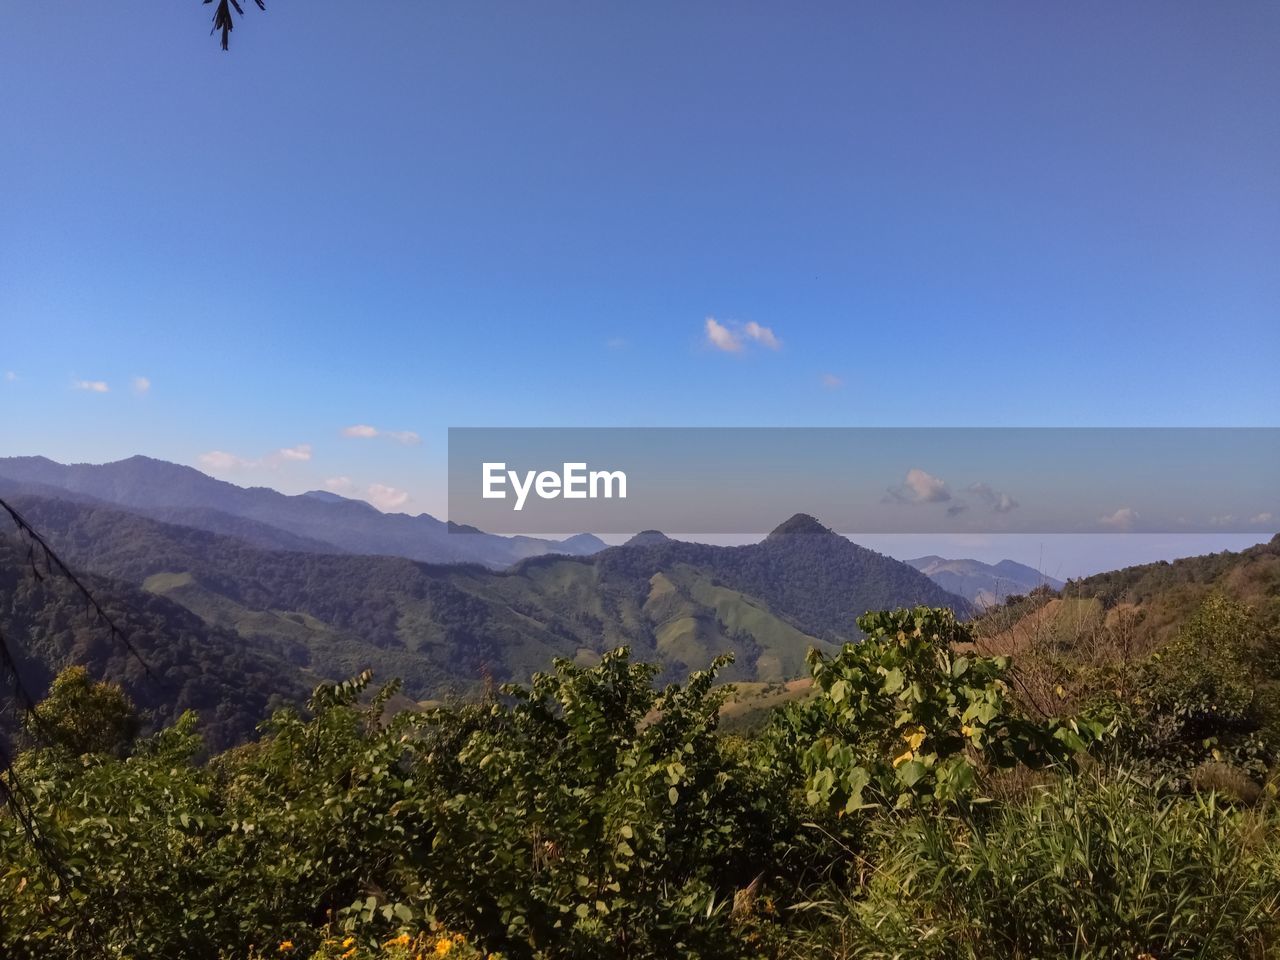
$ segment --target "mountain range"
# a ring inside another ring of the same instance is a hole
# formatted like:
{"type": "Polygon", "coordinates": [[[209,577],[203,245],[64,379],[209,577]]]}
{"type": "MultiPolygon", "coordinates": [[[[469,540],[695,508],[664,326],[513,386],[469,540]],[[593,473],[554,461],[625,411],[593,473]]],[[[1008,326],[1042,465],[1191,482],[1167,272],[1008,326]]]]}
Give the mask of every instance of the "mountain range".
{"type": "Polygon", "coordinates": [[[439,563],[477,563],[500,569],[525,558],[550,553],[588,556],[606,545],[587,533],[561,541],[524,537],[504,537],[457,527],[426,514],[384,513],[365,502],[321,490],[290,496],[266,487],[247,488],[212,478],[193,468],[143,456],[102,464],[61,464],[41,456],[0,458],[0,493],[28,492],[116,505],[159,520],[237,537],[262,548],[312,552],[388,555],[439,563]]]}
{"type": "MultiPolygon", "coordinates": [[[[653,530],[586,556],[547,552],[556,541],[537,541],[540,553],[499,570],[483,562],[431,563],[385,552],[401,536],[407,553],[422,555],[427,549],[410,541],[403,525],[424,518],[393,517],[391,526],[362,520],[374,508],[330,495],[293,497],[220,483],[188,469],[140,457],[84,471],[28,458],[0,461],[0,492],[74,569],[95,575],[94,589],[131,614],[145,659],[156,661],[166,695],[149,685],[155,680],[110,646],[73,598],[58,592],[18,592],[15,585],[31,573],[23,546],[11,536],[1,557],[8,617],[0,626],[24,653],[24,676],[37,694],[67,662],[84,662],[125,685],[138,702],[168,711],[198,704],[222,743],[245,738],[269,705],[294,696],[323,678],[342,679],[370,667],[381,679],[402,678],[406,695],[419,701],[471,693],[490,681],[525,680],[560,656],[591,664],[606,650],[625,643],[672,679],[704,666],[719,653],[735,654],[725,679],[776,682],[801,676],[810,647],[827,650],[858,635],[855,618],[866,610],[914,604],[944,605],[968,615],[972,606],[908,565],[854,544],[802,514],[787,520],[760,544],[726,547],[675,541],[653,530]],[[352,552],[363,536],[384,536],[381,554],[352,552]],[[282,504],[292,528],[276,527],[270,503],[282,504]],[[186,639],[174,646],[164,640],[170,624],[186,639]],[[323,526],[324,511],[335,511],[335,531],[323,526]]],[[[445,534],[449,541],[489,542],[490,556],[523,548],[507,538],[445,534]]]]}
{"type": "Polygon", "coordinates": [[[1055,591],[1060,590],[1064,585],[1063,581],[1050,577],[1031,567],[1008,559],[992,564],[970,559],[947,559],[933,555],[905,561],[924,573],[944,588],[965,598],[981,608],[987,608],[1004,602],[1009,596],[1026,593],[1043,586],[1055,591]]]}

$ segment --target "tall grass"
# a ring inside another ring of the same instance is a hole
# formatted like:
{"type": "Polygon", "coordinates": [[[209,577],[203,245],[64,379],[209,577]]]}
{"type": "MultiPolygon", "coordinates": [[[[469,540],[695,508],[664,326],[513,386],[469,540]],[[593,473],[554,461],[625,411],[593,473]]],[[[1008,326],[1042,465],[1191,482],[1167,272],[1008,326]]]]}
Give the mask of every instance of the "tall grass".
{"type": "Polygon", "coordinates": [[[982,818],[912,820],[884,836],[876,869],[862,896],[836,908],[836,923],[800,951],[806,956],[910,958],[1047,958],[1165,960],[1280,957],[1280,817],[1275,809],[1241,810],[1224,805],[1214,794],[1172,797],[1128,777],[1089,775],[1034,788],[1027,798],[992,811],[982,818]]]}

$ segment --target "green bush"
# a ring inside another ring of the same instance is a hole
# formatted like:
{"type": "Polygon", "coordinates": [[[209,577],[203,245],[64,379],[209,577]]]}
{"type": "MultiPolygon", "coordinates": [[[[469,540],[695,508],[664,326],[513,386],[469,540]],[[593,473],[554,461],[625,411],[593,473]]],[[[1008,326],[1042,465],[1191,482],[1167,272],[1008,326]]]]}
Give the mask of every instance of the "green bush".
{"type": "Polygon", "coordinates": [[[1226,764],[1261,782],[1274,758],[1280,731],[1280,671],[1277,661],[1278,646],[1260,627],[1249,608],[1240,603],[1211,594],[1179,628],[1174,638],[1137,666],[1135,681],[1126,695],[1107,690],[1104,676],[1095,678],[1104,691],[1093,697],[1090,708],[1098,715],[1107,717],[1114,732],[1113,745],[1120,762],[1138,766],[1169,781],[1172,787],[1183,788],[1197,779],[1195,771],[1204,764],[1226,764]]]}
{"type": "Polygon", "coordinates": [[[492,703],[487,717],[451,752],[447,769],[430,776],[426,806],[437,827],[419,897],[446,923],[516,956],[740,956],[725,930],[735,891],[764,870],[776,870],[775,853],[788,826],[785,801],[773,779],[750,765],[750,755],[714,735],[722,695],[711,688],[716,669],[694,674],[686,685],[653,691],[654,667],[632,663],[625,648],[606,655],[598,666],[586,670],[561,660],[553,673],[536,676],[529,688],[508,687],[511,705],[492,703]]]}
{"type": "Polygon", "coordinates": [[[815,682],[822,695],[787,713],[807,778],[809,802],[840,807],[847,813],[872,803],[904,808],[924,800],[948,804],[973,795],[981,772],[992,767],[1041,766],[1084,749],[1101,728],[1081,721],[1037,721],[1024,716],[1014,703],[1008,681],[1010,659],[957,652],[958,645],[971,643],[971,638],[949,609],[920,608],[864,615],[858,622],[867,638],[829,658],[814,650],[809,656],[815,682]]]}

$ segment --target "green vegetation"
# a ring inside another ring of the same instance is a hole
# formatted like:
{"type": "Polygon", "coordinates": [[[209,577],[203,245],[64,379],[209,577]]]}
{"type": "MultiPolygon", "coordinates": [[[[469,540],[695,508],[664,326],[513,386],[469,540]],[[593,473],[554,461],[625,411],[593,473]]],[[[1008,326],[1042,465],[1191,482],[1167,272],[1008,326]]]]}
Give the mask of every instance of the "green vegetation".
{"type": "MultiPolygon", "coordinates": [[[[87,575],[83,579],[99,603],[141,654],[145,665],[113,640],[104,623],[88,610],[84,597],[63,579],[42,572],[35,577],[27,551],[18,539],[0,535],[0,634],[10,641],[17,678],[34,696],[45,693],[58,672],[74,664],[84,667],[92,677],[114,680],[126,691],[140,710],[139,720],[148,731],[173,723],[184,710],[199,711],[205,745],[219,751],[251,737],[258,723],[278,705],[302,701],[315,682],[268,649],[254,648],[233,632],[208,623],[178,605],[114,579],[87,575]]],[[[0,738],[15,731],[20,715],[0,710],[0,738]]]]}
{"type": "MultiPolygon", "coordinates": [[[[1280,820],[1268,699],[1276,640],[1243,604],[1208,599],[1173,642],[1128,664],[1142,682],[1119,683],[1109,662],[1084,662],[1055,647],[1057,669],[1108,681],[1094,703],[1064,690],[1058,717],[1044,716],[1029,684],[1044,652],[1032,649],[1029,674],[1015,657],[985,655],[949,610],[918,608],[861,617],[862,643],[811,654],[811,696],[785,703],[749,738],[720,733],[722,659],[679,684],[654,687],[660,670],[613,649],[588,666],[561,659],[551,672],[472,700],[421,711],[394,712],[395,684],[374,691],[369,676],[317,688],[305,710],[279,708],[259,739],[203,761],[193,714],[136,741],[121,691],[69,673],[31,721],[32,740],[5,783],[39,834],[35,844],[15,816],[0,816],[0,955],[8,957],[260,958],[577,957],[1159,958],[1280,957],[1280,820]],[[41,725],[67,734],[38,737],[41,725]]],[[[764,685],[751,695],[779,695],[785,688],[764,685]]]]}

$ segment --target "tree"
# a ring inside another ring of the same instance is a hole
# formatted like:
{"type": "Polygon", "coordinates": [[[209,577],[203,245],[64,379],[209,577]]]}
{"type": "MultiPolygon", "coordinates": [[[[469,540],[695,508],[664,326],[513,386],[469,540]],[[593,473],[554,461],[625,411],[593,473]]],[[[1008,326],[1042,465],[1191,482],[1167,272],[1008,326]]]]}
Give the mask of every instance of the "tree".
{"type": "Polygon", "coordinates": [[[133,703],[117,684],[91,680],[84,666],[72,666],[63,670],[54,680],[47,697],[38,705],[27,723],[28,732],[44,745],[62,749],[76,756],[91,754],[119,754],[131,743],[138,730],[139,722],[133,703]]]}

